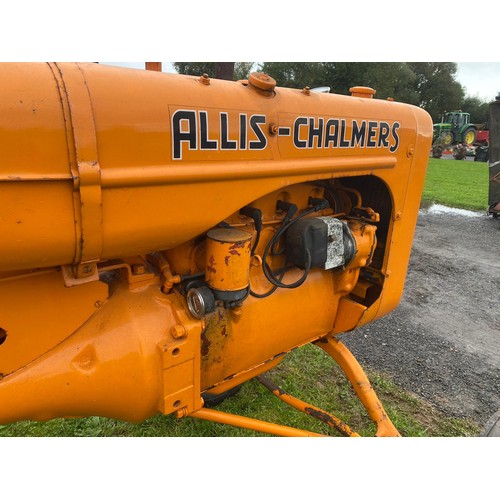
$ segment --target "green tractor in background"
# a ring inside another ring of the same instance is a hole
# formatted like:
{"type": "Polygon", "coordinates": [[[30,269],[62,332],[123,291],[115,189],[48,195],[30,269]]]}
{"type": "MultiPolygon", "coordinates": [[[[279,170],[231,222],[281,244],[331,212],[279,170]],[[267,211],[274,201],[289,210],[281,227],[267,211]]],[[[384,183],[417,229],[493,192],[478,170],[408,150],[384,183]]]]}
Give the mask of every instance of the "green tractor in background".
{"type": "Polygon", "coordinates": [[[463,159],[467,153],[467,149],[473,146],[476,141],[477,131],[477,126],[470,122],[470,114],[459,110],[446,113],[442,122],[433,125],[433,137],[432,156],[435,158],[440,158],[444,150],[455,146],[453,154],[456,159],[463,159]]]}

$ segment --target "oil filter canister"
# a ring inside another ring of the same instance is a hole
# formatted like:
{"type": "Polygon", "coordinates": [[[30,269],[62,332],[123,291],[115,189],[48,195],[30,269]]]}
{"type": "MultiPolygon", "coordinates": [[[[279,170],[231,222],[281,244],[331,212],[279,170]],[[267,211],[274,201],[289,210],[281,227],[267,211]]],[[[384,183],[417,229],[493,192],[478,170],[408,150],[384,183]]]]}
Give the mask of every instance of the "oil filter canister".
{"type": "Polygon", "coordinates": [[[206,248],[206,264],[205,279],[209,287],[213,290],[215,297],[219,300],[234,302],[243,299],[248,292],[252,235],[245,231],[229,228],[213,229],[207,233],[206,248]]]}

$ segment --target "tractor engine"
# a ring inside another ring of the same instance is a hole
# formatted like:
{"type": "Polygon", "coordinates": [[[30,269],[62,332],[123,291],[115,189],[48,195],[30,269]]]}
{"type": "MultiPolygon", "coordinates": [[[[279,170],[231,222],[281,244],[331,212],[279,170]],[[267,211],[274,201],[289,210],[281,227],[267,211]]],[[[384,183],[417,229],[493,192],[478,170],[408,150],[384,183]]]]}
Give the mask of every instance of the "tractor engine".
{"type": "Polygon", "coordinates": [[[279,87],[269,75],[253,72],[246,81],[232,82],[88,64],[0,64],[0,193],[3,201],[0,216],[3,243],[0,248],[0,423],[96,415],[137,422],[158,413],[205,418],[284,435],[302,435],[286,428],[270,427],[206,408],[207,404],[276,366],[291,350],[312,343],[326,350],[342,367],[379,430],[378,435],[397,435],[356,362],[335,337],[392,311],[401,298],[432,136],[432,123],[427,113],[413,106],[374,99],[375,90],[353,86],[350,97],[279,87]]]}

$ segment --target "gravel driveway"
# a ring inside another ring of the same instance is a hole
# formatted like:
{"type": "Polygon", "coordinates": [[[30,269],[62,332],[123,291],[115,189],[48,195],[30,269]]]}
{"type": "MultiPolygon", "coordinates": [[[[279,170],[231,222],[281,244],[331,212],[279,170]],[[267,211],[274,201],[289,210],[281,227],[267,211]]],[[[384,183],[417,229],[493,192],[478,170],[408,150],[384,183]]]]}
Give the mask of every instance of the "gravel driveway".
{"type": "Polygon", "coordinates": [[[354,353],[362,365],[389,374],[399,386],[420,396],[449,416],[471,418],[482,426],[500,407],[500,221],[482,214],[458,210],[446,212],[445,207],[434,206],[420,211],[403,298],[398,308],[387,316],[358,330],[343,335],[342,340],[354,353]]]}

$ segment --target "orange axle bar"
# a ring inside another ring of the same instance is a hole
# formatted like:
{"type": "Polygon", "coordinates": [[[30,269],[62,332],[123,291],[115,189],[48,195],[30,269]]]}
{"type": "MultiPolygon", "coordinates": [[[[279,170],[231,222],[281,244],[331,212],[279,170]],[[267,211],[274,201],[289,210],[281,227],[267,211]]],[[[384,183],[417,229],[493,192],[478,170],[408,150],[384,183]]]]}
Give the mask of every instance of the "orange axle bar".
{"type": "Polygon", "coordinates": [[[271,423],[251,418],[230,414],[212,409],[203,408],[193,413],[188,416],[201,419],[257,431],[279,436],[288,437],[324,437],[323,435],[311,432],[271,423]]]}

